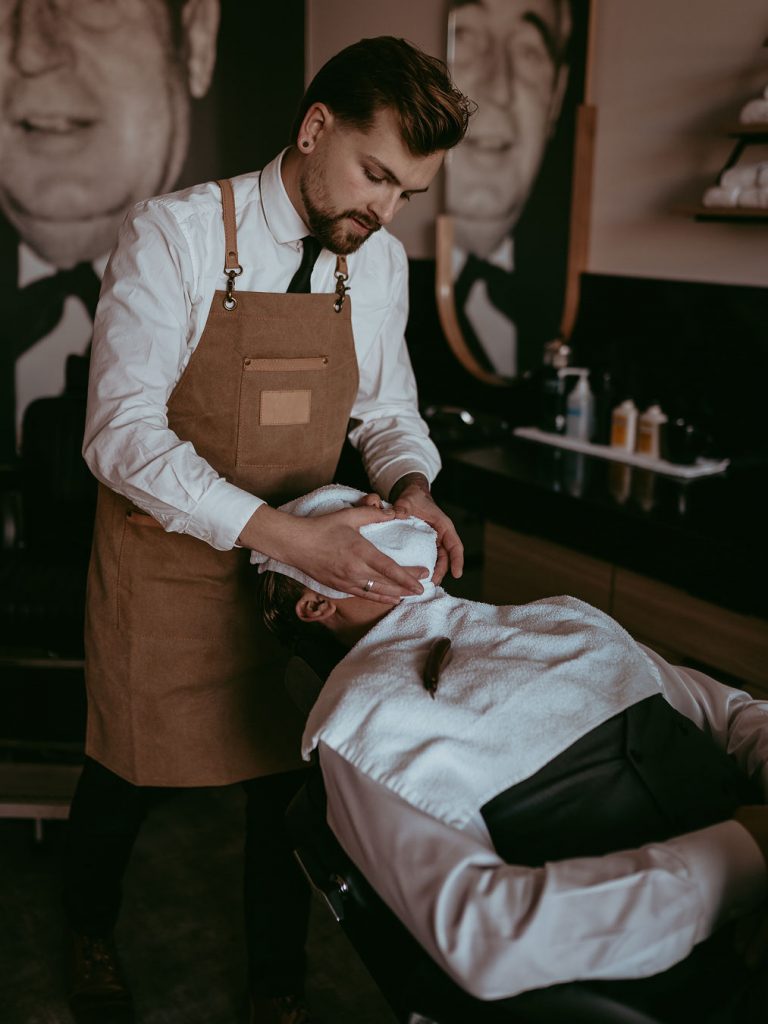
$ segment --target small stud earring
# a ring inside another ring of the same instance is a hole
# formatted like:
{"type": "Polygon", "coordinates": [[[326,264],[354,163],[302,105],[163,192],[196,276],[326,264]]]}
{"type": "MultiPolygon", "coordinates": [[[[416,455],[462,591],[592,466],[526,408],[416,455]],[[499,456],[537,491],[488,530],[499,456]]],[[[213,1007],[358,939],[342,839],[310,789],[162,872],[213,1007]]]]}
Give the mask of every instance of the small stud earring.
{"type": "Polygon", "coordinates": [[[305,139],[306,140],[303,140],[301,144],[303,148],[308,148],[309,146],[309,141],[305,139]]]}

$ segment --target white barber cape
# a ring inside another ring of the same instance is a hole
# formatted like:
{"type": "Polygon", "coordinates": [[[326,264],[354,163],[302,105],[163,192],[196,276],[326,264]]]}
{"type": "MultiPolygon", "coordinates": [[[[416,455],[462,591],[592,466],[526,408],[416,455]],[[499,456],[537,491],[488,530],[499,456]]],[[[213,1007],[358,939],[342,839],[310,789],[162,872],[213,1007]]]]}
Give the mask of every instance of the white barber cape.
{"type": "Polygon", "coordinates": [[[304,755],[317,745],[328,797],[328,821],[343,847],[382,898],[428,952],[461,986],[482,999],[496,999],[567,981],[643,977],[660,972],[680,960],[725,921],[757,905],[768,889],[763,855],[745,829],[731,820],[636,850],[548,863],[535,869],[506,863],[495,852],[479,809],[492,796],[534,772],[596,724],[657,691],[734,757],[747,774],[758,773],[768,796],[768,705],[694,670],[676,668],[635,642],[609,617],[575,599],[558,598],[519,607],[496,608],[455,599],[438,590],[402,602],[366,635],[331,674],[310,715],[304,737],[304,755]],[[435,635],[452,637],[452,660],[444,666],[435,701],[424,691],[420,673],[435,635]]]}

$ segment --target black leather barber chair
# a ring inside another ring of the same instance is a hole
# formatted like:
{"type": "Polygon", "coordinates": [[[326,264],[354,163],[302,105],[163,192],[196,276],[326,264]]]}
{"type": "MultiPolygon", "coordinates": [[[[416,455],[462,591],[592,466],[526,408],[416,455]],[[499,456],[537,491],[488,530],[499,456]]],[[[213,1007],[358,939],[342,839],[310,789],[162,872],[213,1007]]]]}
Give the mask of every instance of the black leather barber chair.
{"type": "Polygon", "coordinates": [[[87,357],[72,355],[67,360],[65,391],[60,395],[37,399],[28,405],[23,419],[21,452],[15,463],[0,470],[0,504],[3,528],[0,556],[0,818],[34,819],[36,838],[42,838],[43,821],[65,818],[81,764],[85,717],[83,630],[86,581],[96,498],[96,483],[81,456],[86,404],[87,357]]]}
{"type": "MultiPolygon", "coordinates": [[[[586,984],[563,985],[527,993],[510,1000],[489,1003],[468,995],[435,963],[371,887],[337,841],[326,821],[326,795],[319,764],[313,765],[307,781],[289,806],[286,819],[296,856],[312,888],[321,897],[349,939],[401,1024],[590,1024],[663,1024],[658,1018],[649,1016],[586,984]]],[[[307,713],[322,685],[320,677],[302,660],[294,657],[288,665],[286,684],[293,701],[307,713]]],[[[312,664],[325,677],[331,667],[332,653],[326,652],[312,664]]]]}
{"type": "Polygon", "coordinates": [[[87,358],[71,355],[67,362],[67,381],[64,394],[35,400],[26,408],[22,428],[22,444],[19,462],[5,477],[1,495],[3,510],[3,544],[0,553],[0,651],[5,659],[15,658],[17,663],[35,661],[64,666],[82,660],[85,585],[95,509],[96,483],[81,456],[86,404],[87,358]]]}
{"type": "Polygon", "coordinates": [[[661,1024],[658,1018],[649,1016],[583,984],[562,986],[526,993],[511,1000],[484,1002],[463,991],[428,955],[373,890],[339,844],[326,822],[324,787],[319,765],[313,766],[309,778],[288,809],[287,819],[297,858],[312,888],[318,893],[344,931],[401,1024],[579,1024],[661,1024]]]}

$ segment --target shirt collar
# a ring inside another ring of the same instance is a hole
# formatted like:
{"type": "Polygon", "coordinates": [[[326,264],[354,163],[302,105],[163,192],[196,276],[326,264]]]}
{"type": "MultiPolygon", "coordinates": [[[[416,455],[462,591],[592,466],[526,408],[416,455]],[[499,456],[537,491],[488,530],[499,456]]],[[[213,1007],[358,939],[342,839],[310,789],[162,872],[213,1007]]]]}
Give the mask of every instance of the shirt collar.
{"type": "Polygon", "coordinates": [[[264,168],[261,175],[261,197],[264,214],[267,226],[277,243],[296,242],[310,234],[310,230],[299,215],[289,197],[282,180],[281,167],[287,149],[285,149],[264,168]]]}

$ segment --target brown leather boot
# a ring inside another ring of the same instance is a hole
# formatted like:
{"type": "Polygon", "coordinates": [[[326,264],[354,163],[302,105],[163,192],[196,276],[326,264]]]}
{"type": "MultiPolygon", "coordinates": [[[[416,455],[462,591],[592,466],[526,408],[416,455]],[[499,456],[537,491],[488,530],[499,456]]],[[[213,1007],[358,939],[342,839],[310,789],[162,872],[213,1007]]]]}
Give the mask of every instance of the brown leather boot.
{"type": "Polygon", "coordinates": [[[320,1024],[310,1014],[302,997],[294,995],[286,995],[275,997],[262,997],[254,996],[251,1000],[251,1024],[320,1024]]]}
{"type": "Polygon", "coordinates": [[[133,1024],[134,1017],[132,996],[123,976],[115,944],[111,935],[90,935],[72,931],[69,937],[69,975],[70,983],[69,1006],[77,1024],[133,1024]]]}

